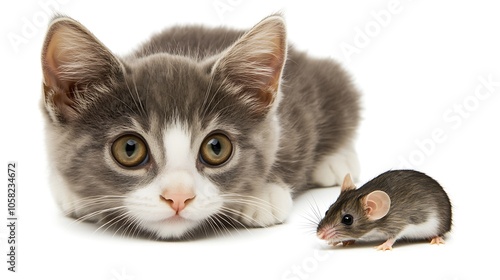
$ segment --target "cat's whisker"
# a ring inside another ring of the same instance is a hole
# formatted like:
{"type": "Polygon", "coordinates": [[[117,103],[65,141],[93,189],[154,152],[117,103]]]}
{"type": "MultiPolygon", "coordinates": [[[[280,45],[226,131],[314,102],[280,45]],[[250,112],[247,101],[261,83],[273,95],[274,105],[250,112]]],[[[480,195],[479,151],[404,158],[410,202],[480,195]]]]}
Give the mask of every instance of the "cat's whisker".
{"type": "Polygon", "coordinates": [[[218,220],[222,220],[224,222],[223,224],[226,229],[231,235],[232,237],[232,233],[231,232],[234,231],[239,232],[237,228],[235,227],[234,223],[240,224],[239,225],[243,228],[248,231],[248,230],[241,222],[227,214],[223,211],[220,212],[215,214],[214,216],[216,216],[218,220]],[[232,230],[230,232],[229,230],[225,225],[227,225],[231,226],[232,230]]]}
{"type": "Polygon", "coordinates": [[[85,215],[76,219],[71,222],[71,224],[78,224],[86,221],[96,216],[101,214],[102,212],[102,210],[98,210],[85,215]]]}
{"type": "Polygon", "coordinates": [[[216,228],[216,222],[215,224],[212,218],[213,217],[209,217],[206,221],[212,230],[212,233],[213,231],[216,235],[217,236],[218,236],[218,232],[216,228]]]}
{"type": "Polygon", "coordinates": [[[96,217],[108,211],[104,210],[97,210],[92,212],[91,212],[80,217],[72,221],[71,224],[79,224],[85,222],[95,222],[94,217],[96,217]]]}
{"type": "Polygon", "coordinates": [[[131,217],[132,229],[131,228],[132,233],[131,236],[133,239],[135,234],[135,236],[139,236],[139,235],[142,231],[141,225],[142,223],[141,219],[140,219],[137,217],[131,217]]]}
{"type": "MultiPolygon", "coordinates": [[[[211,113],[216,107],[217,109],[217,106],[229,95],[225,94],[227,95],[224,95],[224,97],[217,100],[217,104],[216,102],[215,104],[210,106],[211,107],[211,111],[208,113],[211,113]]],[[[229,106],[231,106],[237,105],[238,104],[234,103],[229,106]]],[[[223,112],[223,110],[218,110],[221,112],[223,112]]],[[[228,106],[224,107],[227,108],[228,106]]],[[[219,88],[218,91],[220,88],[219,86],[219,88]]]]}
{"type": "MultiPolygon", "coordinates": [[[[221,110],[218,111],[223,112],[234,107],[238,106],[238,104],[234,103],[231,104],[225,107],[219,109],[221,110]]],[[[220,100],[217,104],[213,105],[216,106],[222,101],[220,100]]]]}
{"type": "MultiPolygon", "coordinates": [[[[220,90],[221,89],[224,82],[223,82],[219,84],[219,86],[215,92],[215,93],[212,94],[209,102],[205,107],[205,109],[203,113],[204,118],[205,117],[213,112],[213,111],[216,107],[217,106],[212,106],[212,103],[217,95],[217,94],[220,90]],[[210,110],[209,111],[206,109],[210,108],[210,110]]],[[[219,101],[220,103],[220,100],[219,101]]]]}
{"type": "Polygon", "coordinates": [[[122,199],[127,197],[125,196],[118,196],[112,195],[114,196],[108,195],[98,195],[94,196],[86,197],[83,198],[74,200],[69,202],[68,204],[77,204],[82,202],[93,201],[97,201],[105,199],[122,199]]]}
{"type": "Polygon", "coordinates": [[[153,231],[149,231],[148,238],[149,239],[158,240],[159,236],[157,232],[153,231]]]}
{"type": "Polygon", "coordinates": [[[124,206],[120,206],[116,207],[108,208],[104,209],[100,209],[93,212],[87,214],[73,221],[72,223],[80,223],[84,221],[94,217],[111,211],[115,211],[119,209],[126,207],[124,206]]]}
{"type": "Polygon", "coordinates": [[[113,211],[117,207],[110,207],[114,205],[121,204],[122,200],[125,196],[92,196],[94,197],[89,197],[73,201],[71,204],[72,206],[69,211],[65,211],[64,215],[68,216],[72,215],[76,209],[81,209],[88,208],[93,206],[101,208],[103,204],[109,206],[104,209],[99,209],[95,211],[86,214],[74,220],[73,223],[79,223],[90,219],[106,212],[113,211]]]}
{"type": "Polygon", "coordinates": [[[276,207],[268,203],[264,203],[248,199],[247,200],[243,199],[226,199],[225,202],[230,203],[236,203],[234,204],[253,206],[259,209],[261,209],[268,213],[272,215],[276,218],[277,217],[273,214],[273,210],[278,211],[280,210],[276,207]],[[269,209],[267,208],[271,208],[271,210],[269,209]]]}
{"type": "Polygon", "coordinates": [[[137,218],[138,217],[132,217],[129,215],[126,220],[125,222],[126,224],[126,228],[122,235],[128,238],[134,238],[135,229],[136,229],[139,222],[137,218]]]}
{"type": "Polygon", "coordinates": [[[126,228],[123,234],[128,238],[130,233],[130,237],[134,237],[135,230],[140,226],[140,220],[139,218],[134,216],[131,212],[129,212],[125,223],[127,224],[126,227],[126,228]]]}
{"type": "Polygon", "coordinates": [[[215,214],[214,216],[209,217],[209,219],[213,221],[219,231],[221,237],[222,236],[223,238],[224,234],[224,231],[228,233],[230,233],[229,231],[224,225],[218,218],[215,214]]]}
{"type": "MultiPolygon", "coordinates": [[[[268,203],[267,204],[263,203],[259,203],[255,201],[251,200],[237,199],[226,199],[226,202],[231,203],[233,203],[241,205],[248,205],[262,210],[273,217],[276,221],[279,218],[273,213],[273,209],[275,211],[281,211],[280,209],[268,203]],[[272,209],[268,209],[268,208],[268,207],[272,209]]],[[[259,222],[258,224],[261,226],[266,226],[259,222]]]]}
{"type": "Polygon", "coordinates": [[[183,239],[187,240],[196,238],[196,228],[191,229],[187,230],[188,231],[184,234],[183,239]]]}
{"type": "Polygon", "coordinates": [[[237,231],[237,228],[234,226],[232,221],[238,222],[240,222],[230,216],[226,215],[222,212],[219,212],[214,215],[214,216],[219,217],[217,218],[221,220],[225,223],[224,224],[230,225],[232,228],[232,229],[237,231]],[[231,221],[227,219],[232,219],[230,218],[234,219],[231,221]]]}
{"type": "Polygon", "coordinates": [[[143,105],[137,88],[137,84],[136,84],[135,80],[133,80],[134,88],[137,98],[137,100],[140,106],[139,108],[142,112],[141,111],[141,115],[144,114],[144,116],[148,116],[148,112],[145,109],[143,105]]]}
{"type": "Polygon", "coordinates": [[[214,224],[215,226],[212,231],[219,237],[224,237],[224,233],[222,229],[226,230],[224,231],[232,235],[227,227],[226,228],[220,220],[218,216],[214,215],[209,218],[211,224],[214,224]]]}
{"type": "Polygon", "coordinates": [[[209,223],[208,219],[204,221],[200,226],[203,231],[204,235],[207,236],[209,235],[208,228],[207,224],[209,223]]]}
{"type": "Polygon", "coordinates": [[[266,227],[265,226],[263,223],[256,219],[250,216],[249,215],[231,208],[225,207],[221,207],[221,210],[223,210],[238,217],[246,218],[248,220],[262,227],[266,227]]]}
{"type": "MultiPolygon", "coordinates": [[[[205,114],[208,107],[208,105],[206,105],[206,103],[210,95],[210,93],[213,83],[215,76],[213,75],[212,74],[206,91],[204,95],[204,99],[202,104],[201,107],[202,109],[203,107],[203,111],[200,115],[203,117],[207,116],[205,114]]],[[[213,99],[213,94],[212,97],[213,99]]]]}
{"type": "Polygon", "coordinates": [[[215,77],[216,76],[212,75],[210,84],[207,90],[206,95],[206,100],[210,99],[207,104],[204,101],[204,107],[203,111],[202,116],[205,117],[211,112],[213,111],[213,107],[211,107],[211,105],[216,95],[216,93],[218,93],[221,88],[222,84],[219,84],[219,86],[214,93],[210,95],[210,92],[212,88],[214,79],[215,77]],[[209,110],[210,107],[210,112],[209,110]]]}
{"type": "Polygon", "coordinates": [[[120,233],[120,236],[123,237],[127,237],[127,233],[129,229],[131,224],[130,213],[131,212],[127,212],[123,219],[120,222],[120,224],[113,234],[113,236],[114,238],[116,234],[120,233]]]}
{"type": "Polygon", "coordinates": [[[135,81],[133,81],[135,89],[136,95],[135,97],[134,94],[130,88],[129,84],[125,80],[125,84],[127,88],[131,98],[135,105],[139,114],[144,117],[143,113],[144,114],[147,116],[147,114],[144,109],[140,100],[139,93],[138,95],[137,87],[135,81]],[[137,101],[136,99],[137,97],[137,101]]]}
{"type": "Polygon", "coordinates": [[[225,202],[229,202],[244,203],[248,205],[251,205],[259,207],[269,207],[277,209],[276,207],[267,202],[258,201],[248,198],[250,199],[240,198],[227,198],[226,197],[225,202]]]}
{"type": "MultiPolygon", "coordinates": [[[[250,232],[248,228],[240,221],[230,215],[228,215],[228,213],[231,214],[231,212],[225,213],[228,211],[225,209],[221,209],[220,214],[226,217],[232,221],[240,226],[247,231],[250,232]]],[[[236,227],[233,226],[234,229],[237,230],[236,227]]],[[[229,222],[231,225],[233,224],[229,222]]],[[[233,212],[232,214],[234,214],[233,212]]]]}
{"type": "MultiPolygon", "coordinates": [[[[116,225],[121,224],[123,225],[124,224],[122,221],[127,219],[127,215],[126,215],[123,213],[113,218],[111,221],[114,221],[108,225],[102,232],[103,233],[107,231],[109,229],[116,226],[116,225]]],[[[115,229],[113,234],[112,237],[114,238],[116,234],[119,230],[120,229],[115,229]]],[[[100,229],[98,229],[94,232],[96,232],[100,229]]]]}
{"type": "Polygon", "coordinates": [[[113,95],[109,95],[109,96],[122,104],[126,107],[131,111],[134,111],[127,103],[117,97],[113,95]]]}
{"type": "MultiPolygon", "coordinates": [[[[65,208],[71,208],[75,207],[82,208],[86,208],[87,206],[94,205],[102,203],[115,202],[121,202],[127,196],[116,196],[101,195],[97,196],[93,196],[80,199],[74,200],[65,204],[64,205],[65,208]],[[67,207],[69,206],[74,206],[72,207],[67,207]]],[[[73,210],[68,211],[64,213],[67,215],[71,214],[73,210]]]]}
{"type": "Polygon", "coordinates": [[[118,228],[113,235],[114,237],[118,232],[122,233],[122,237],[124,233],[124,231],[122,231],[122,228],[125,227],[125,231],[128,230],[128,227],[130,223],[129,221],[130,221],[129,217],[130,215],[130,211],[128,211],[120,215],[124,217],[118,221],[117,222],[117,223],[123,221],[121,220],[125,220],[125,222],[121,223],[120,227],[118,227],[118,228]]]}
{"type": "MultiPolygon", "coordinates": [[[[95,231],[95,232],[99,232],[98,231],[106,226],[108,226],[102,231],[104,232],[108,230],[108,229],[116,223],[117,218],[119,222],[124,217],[126,217],[127,213],[121,213],[103,224],[100,225],[95,231]],[[106,225],[110,224],[109,225],[109,226],[106,225]]],[[[119,212],[118,210],[105,216],[103,219],[107,219],[110,216],[117,214],[119,212]]]]}
{"type": "Polygon", "coordinates": [[[265,207],[269,207],[270,208],[274,211],[279,212],[282,210],[270,203],[270,202],[258,197],[246,195],[234,194],[224,194],[220,196],[225,199],[226,202],[244,203],[242,204],[252,205],[260,208],[272,214],[272,211],[267,210],[265,207]]]}
{"type": "MultiPolygon", "coordinates": [[[[94,206],[110,205],[115,204],[120,204],[121,202],[121,200],[111,200],[108,199],[104,200],[99,200],[83,202],[78,204],[74,204],[72,205],[78,209],[82,209],[87,208],[94,206]]],[[[68,211],[65,214],[67,215],[73,213],[73,209],[68,211]]]]}
{"type": "Polygon", "coordinates": [[[121,231],[121,237],[129,238],[131,237],[130,232],[131,234],[131,228],[134,224],[132,218],[131,220],[130,216],[127,216],[123,224],[120,228],[124,226],[125,227],[124,230],[121,231]]]}
{"type": "Polygon", "coordinates": [[[244,195],[233,193],[229,194],[221,194],[220,196],[226,199],[237,199],[244,200],[249,202],[253,202],[261,206],[267,206],[273,208],[273,210],[275,210],[279,211],[279,209],[277,208],[268,201],[264,199],[254,196],[248,195],[244,195]]]}

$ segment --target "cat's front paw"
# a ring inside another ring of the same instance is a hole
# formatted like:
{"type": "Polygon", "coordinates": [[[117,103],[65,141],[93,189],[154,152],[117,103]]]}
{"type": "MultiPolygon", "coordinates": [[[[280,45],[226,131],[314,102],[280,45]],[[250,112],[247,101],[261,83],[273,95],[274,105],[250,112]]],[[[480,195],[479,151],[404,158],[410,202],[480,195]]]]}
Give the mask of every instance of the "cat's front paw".
{"type": "Polygon", "coordinates": [[[357,155],[353,147],[348,145],[331,154],[324,156],[322,160],[317,165],[313,173],[313,179],[314,183],[320,186],[327,187],[341,185],[346,174],[350,173],[354,181],[358,179],[360,171],[359,163],[357,155]]]}
{"type": "Polygon", "coordinates": [[[291,210],[293,203],[291,193],[288,187],[273,183],[269,183],[261,192],[252,196],[247,198],[241,213],[240,219],[243,224],[254,227],[264,227],[281,223],[287,218],[291,210]]]}

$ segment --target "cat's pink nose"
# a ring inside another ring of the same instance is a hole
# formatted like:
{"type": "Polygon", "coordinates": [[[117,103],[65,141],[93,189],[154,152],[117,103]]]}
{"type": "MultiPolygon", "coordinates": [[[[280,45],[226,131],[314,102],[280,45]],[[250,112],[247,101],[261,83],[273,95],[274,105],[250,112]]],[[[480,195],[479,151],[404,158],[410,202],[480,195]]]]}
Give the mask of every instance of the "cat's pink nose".
{"type": "Polygon", "coordinates": [[[195,198],[195,194],[192,190],[188,190],[179,192],[180,191],[174,192],[170,191],[166,190],[168,191],[164,191],[161,195],[161,199],[165,201],[174,210],[178,213],[184,209],[187,205],[190,202],[195,198]]]}

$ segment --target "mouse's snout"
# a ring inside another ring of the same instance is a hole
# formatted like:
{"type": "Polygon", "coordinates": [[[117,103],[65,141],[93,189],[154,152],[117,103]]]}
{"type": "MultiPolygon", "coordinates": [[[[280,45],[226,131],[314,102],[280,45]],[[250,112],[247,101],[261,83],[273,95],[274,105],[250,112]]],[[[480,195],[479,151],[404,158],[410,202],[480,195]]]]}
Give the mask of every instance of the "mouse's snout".
{"type": "Polygon", "coordinates": [[[318,238],[322,239],[323,240],[329,240],[333,239],[336,235],[337,233],[334,227],[325,227],[318,230],[317,233],[318,238]]]}

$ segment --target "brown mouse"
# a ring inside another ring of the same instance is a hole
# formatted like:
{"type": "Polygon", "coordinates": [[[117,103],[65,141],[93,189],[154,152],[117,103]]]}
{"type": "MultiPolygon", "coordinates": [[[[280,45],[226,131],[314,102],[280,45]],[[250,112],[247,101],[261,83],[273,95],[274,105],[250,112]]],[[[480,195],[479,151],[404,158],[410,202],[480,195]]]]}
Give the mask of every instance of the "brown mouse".
{"type": "Polygon", "coordinates": [[[443,235],[451,230],[452,218],[452,211],[449,197],[437,181],[423,173],[412,170],[393,170],[381,174],[358,189],[357,190],[349,174],[345,176],[338,199],[327,211],[324,218],[320,221],[317,227],[317,236],[321,239],[325,240],[334,245],[340,244],[349,245],[358,240],[387,240],[376,248],[379,250],[390,250],[397,239],[430,239],[432,244],[444,244],[443,235]]]}

